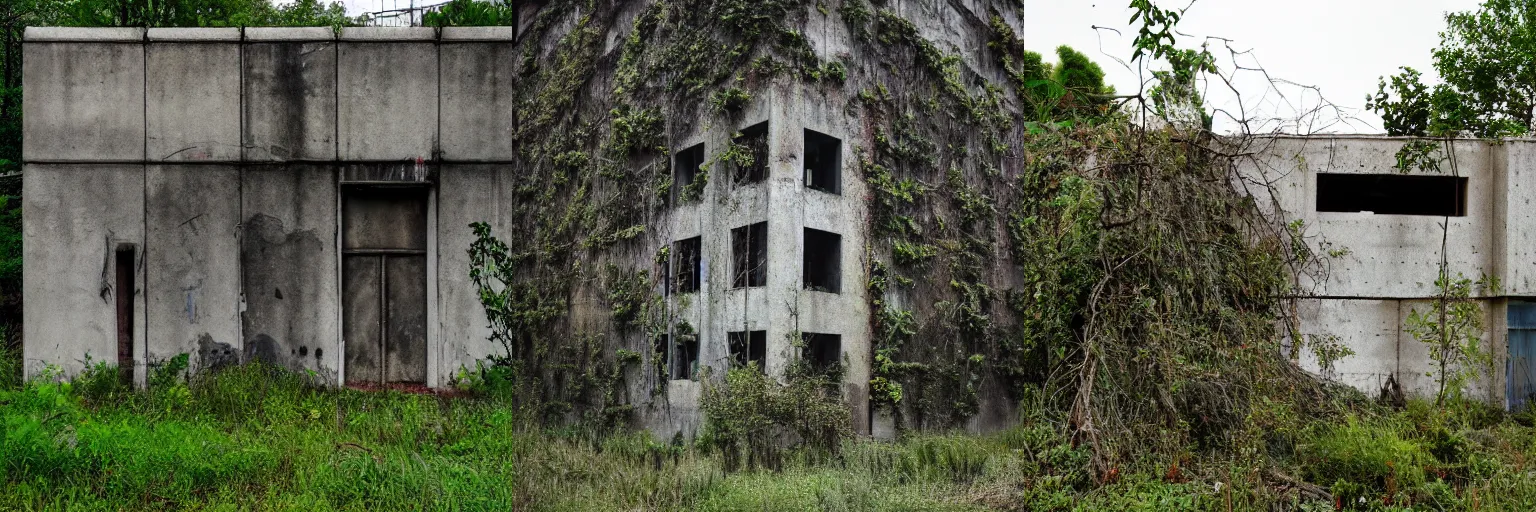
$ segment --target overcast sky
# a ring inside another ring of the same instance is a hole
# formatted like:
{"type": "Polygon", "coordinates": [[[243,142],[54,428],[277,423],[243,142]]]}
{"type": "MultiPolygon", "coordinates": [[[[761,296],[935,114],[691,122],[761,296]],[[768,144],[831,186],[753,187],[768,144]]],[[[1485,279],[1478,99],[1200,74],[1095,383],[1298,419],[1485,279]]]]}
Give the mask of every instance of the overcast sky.
{"type": "MultiPolygon", "coordinates": [[[[1259,130],[1314,131],[1381,133],[1380,118],[1364,110],[1365,95],[1375,92],[1378,76],[1394,74],[1399,66],[1412,66],[1434,80],[1430,52],[1437,44],[1445,12],[1475,10],[1478,0],[1195,0],[1177,29],[1187,35],[1178,42],[1181,47],[1196,47],[1209,36],[1231,39],[1231,43],[1209,40],[1223,70],[1230,72],[1234,69],[1226,44],[1239,51],[1252,51],[1237,61],[1244,67],[1262,66],[1272,78],[1317,87],[1322,97],[1343,109],[1344,122],[1335,111],[1321,112],[1298,123],[1288,122],[1319,105],[1318,92],[1293,85],[1276,85],[1256,72],[1237,72],[1236,87],[1241,93],[1246,118],[1262,121],[1250,124],[1259,130]]],[[[1025,46],[1054,60],[1055,47],[1066,44],[1086,53],[1105,68],[1110,83],[1123,93],[1139,90],[1138,74],[1115,60],[1128,60],[1133,32],[1126,24],[1130,15],[1129,0],[1026,0],[1025,46]]],[[[353,13],[410,6],[411,0],[344,0],[353,13]]],[[[1238,113],[1237,96],[1226,92],[1223,84],[1210,84],[1205,95],[1215,107],[1238,113]]],[[[1227,131],[1236,126],[1224,116],[1217,115],[1218,130],[1227,131]]],[[[1164,0],[1156,2],[1164,7],[1181,7],[1187,0],[1164,0]]],[[[433,3],[438,0],[417,0],[417,4],[433,3]]]]}
{"type": "MultiPolygon", "coordinates": [[[[1239,51],[1252,51],[1237,61],[1244,67],[1262,66],[1272,78],[1318,87],[1322,97],[1345,110],[1344,117],[1357,118],[1336,124],[1339,115],[1321,113],[1300,131],[1381,133],[1380,117],[1364,110],[1365,96],[1376,91],[1378,76],[1394,74],[1399,66],[1412,66],[1433,79],[1431,51],[1438,43],[1445,12],[1476,10],[1477,0],[1195,0],[1177,29],[1189,35],[1180,39],[1180,47],[1194,47],[1211,37],[1231,39],[1231,43],[1209,40],[1223,70],[1234,70],[1226,44],[1239,51]]],[[[1138,75],[1114,59],[1128,60],[1133,32],[1126,24],[1131,14],[1126,0],[1035,1],[1026,1],[1025,47],[1054,59],[1054,48],[1065,43],[1091,56],[1104,67],[1110,82],[1122,93],[1138,90],[1138,75]],[[1095,29],[1095,25],[1119,30],[1095,29]]],[[[1250,119],[1292,119],[1319,104],[1317,92],[1294,86],[1279,85],[1272,89],[1259,73],[1238,71],[1237,84],[1250,119]]],[[[1209,84],[1207,99],[1217,107],[1235,111],[1237,103],[1221,84],[1209,84]]],[[[1166,7],[1179,5],[1166,0],[1158,3],[1166,7]]],[[[1218,115],[1218,123],[1229,122],[1218,115]]]]}

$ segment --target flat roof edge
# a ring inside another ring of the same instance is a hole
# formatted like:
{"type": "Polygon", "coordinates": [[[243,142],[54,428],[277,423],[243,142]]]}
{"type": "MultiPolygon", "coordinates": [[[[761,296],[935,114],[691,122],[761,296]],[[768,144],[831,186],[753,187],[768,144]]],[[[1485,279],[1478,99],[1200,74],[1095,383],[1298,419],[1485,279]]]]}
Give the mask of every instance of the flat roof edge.
{"type": "Polygon", "coordinates": [[[145,40],[146,29],[137,27],[26,27],[24,31],[23,42],[141,42],[145,40]]]}
{"type": "Polygon", "coordinates": [[[516,27],[510,26],[483,26],[481,27],[444,27],[441,31],[440,37],[441,41],[462,42],[515,42],[516,27]]]}

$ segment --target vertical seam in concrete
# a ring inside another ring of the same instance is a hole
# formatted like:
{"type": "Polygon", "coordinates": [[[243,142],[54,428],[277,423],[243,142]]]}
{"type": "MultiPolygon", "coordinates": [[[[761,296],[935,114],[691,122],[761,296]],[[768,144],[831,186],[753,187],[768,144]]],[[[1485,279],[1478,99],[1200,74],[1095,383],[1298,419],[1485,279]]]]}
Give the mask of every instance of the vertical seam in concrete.
{"type": "MultiPolygon", "coordinates": [[[[148,238],[148,190],[147,186],[148,146],[147,139],[149,134],[147,109],[149,100],[147,56],[150,48],[147,28],[143,33],[143,41],[141,45],[143,88],[142,94],[144,131],[142,160],[139,165],[141,178],[141,222],[142,226],[139,242],[139,260],[135,263],[143,269],[143,280],[137,284],[142,293],[142,300],[135,307],[131,315],[138,316],[138,310],[148,306],[148,295],[149,267],[147,263],[148,248],[146,243],[148,238]]],[[[141,325],[136,326],[134,334],[144,333],[137,342],[138,349],[142,354],[142,372],[137,372],[136,381],[142,387],[147,387],[148,359],[147,334],[149,330],[147,310],[141,325]]]]}
{"type": "Polygon", "coordinates": [[[427,227],[428,250],[426,272],[428,297],[427,312],[428,321],[426,334],[427,354],[427,373],[426,378],[428,387],[435,389],[440,386],[441,371],[439,367],[442,363],[440,341],[439,337],[441,316],[438,310],[441,303],[438,275],[438,221],[437,188],[446,170],[442,162],[441,142],[442,138],[442,46],[441,42],[442,28],[438,26],[435,30],[434,46],[436,55],[437,75],[437,87],[434,95],[437,103],[432,155],[438,183],[431,183],[428,187],[428,220],[427,227]]]}
{"type": "Polygon", "coordinates": [[[340,146],[342,142],[340,138],[340,122],[339,113],[341,109],[341,84],[339,80],[339,69],[341,65],[340,49],[344,43],[337,37],[333,42],[333,84],[333,160],[340,163],[340,146]]]}
{"type": "Polygon", "coordinates": [[[240,159],[236,166],[236,207],[237,215],[235,228],[236,270],[235,282],[237,287],[235,309],[235,329],[236,337],[230,345],[237,350],[237,359],[244,361],[244,306],[245,300],[244,269],[246,265],[243,241],[245,237],[244,228],[245,213],[243,196],[247,162],[248,125],[245,116],[248,94],[246,71],[244,64],[246,52],[249,46],[246,37],[246,27],[240,27],[240,40],[238,44],[239,78],[240,159]]]}

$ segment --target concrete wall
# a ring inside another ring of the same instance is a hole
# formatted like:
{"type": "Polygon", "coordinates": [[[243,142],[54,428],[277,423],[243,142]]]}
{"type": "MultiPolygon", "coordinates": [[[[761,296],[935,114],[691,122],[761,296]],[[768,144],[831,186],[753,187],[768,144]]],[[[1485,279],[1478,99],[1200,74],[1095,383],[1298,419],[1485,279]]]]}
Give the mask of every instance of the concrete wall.
{"type": "MultiPolygon", "coordinates": [[[[1451,273],[1475,279],[1482,275],[1500,279],[1503,290],[1476,290],[1485,311],[1483,340],[1495,351],[1495,372],[1472,385],[1474,393],[1496,402],[1503,400],[1504,360],[1507,355],[1506,298],[1536,295],[1536,220],[1525,214],[1536,190],[1525,178],[1536,169],[1536,141],[1518,140],[1498,143],[1470,140],[1455,141],[1452,152],[1443,153],[1440,174],[1468,177],[1465,216],[1384,215],[1317,211],[1317,173],[1395,173],[1396,154],[1408,139],[1364,136],[1318,136],[1269,138],[1256,144],[1259,156],[1243,165],[1242,173],[1250,179],[1250,190],[1262,199],[1261,206],[1286,221],[1302,220],[1305,243],[1321,256],[1321,264],[1299,276],[1301,335],[1334,335],[1356,354],[1334,364],[1332,368],[1321,368],[1309,353],[1301,361],[1315,371],[1373,393],[1392,375],[1410,391],[1430,395],[1435,389],[1427,347],[1403,330],[1404,323],[1414,309],[1427,311],[1437,293],[1434,283],[1443,253],[1451,273]],[[1269,183],[1272,194],[1258,184],[1269,183]]],[[[1416,169],[1407,174],[1436,174],[1416,169]]]]}
{"type": "MultiPolygon", "coordinates": [[[[508,162],[513,158],[512,33],[508,28],[403,29],[349,28],[338,34],[327,28],[135,29],[28,28],[25,38],[26,99],[24,257],[26,371],[33,376],[49,363],[77,372],[87,360],[116,362],[116,294],[135,293],[134,363],[142,383],[148,366],[182,353],[190,353],[194,368],[260,358],[316,374],[325,382],[339,382],[342,374],[338,196],[342,187],[389,182],[432,186],[442,168],[452,168],[442,186],[451,195],[480,193],[483,184],[460,181],[456,162],[508,162]],[[136,251],[136,290],[114,290],[114,253],[125,247],[136,251]],[[439,133],[449,133],[457,140],[443,147],[439,133]],[[439,116],[440,97],[453,111],[439,116]]],[[[439,269],[435,251],[429,255],[429,272],[452,285],[429,280],[429,347],[453,346],[430,354],[429,385],[444,385],[455,369],[487,355],[484,315],[467,284],[467,224],[483,212],[495,212],[497,197],[486,201],[450,201],[445,217],[429,211],[429,240],[449,256],[450,267],[439,269]],[[439,217],[446,239],[437,242],[439,217]]],[[[465,169],[476,181],[498,181],[502,167],[465,169]]]]}

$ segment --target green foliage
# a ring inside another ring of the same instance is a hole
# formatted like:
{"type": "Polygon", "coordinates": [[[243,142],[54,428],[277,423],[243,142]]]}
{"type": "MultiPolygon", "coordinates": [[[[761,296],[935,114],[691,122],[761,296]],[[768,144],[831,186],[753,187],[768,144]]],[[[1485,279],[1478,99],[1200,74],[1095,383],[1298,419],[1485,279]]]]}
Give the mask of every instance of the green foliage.
{"type": "Polygon", "coordinates": [[[1536,92],[1527,85],[1536,80],[1536,4],[1529,0],[1487,0],[1475,11],[1445,13],[1446,29],[1440,33],[1441,43],[1433,52],[1433,64],[1442,83],[1431,87],[1424,84],[1418,71],[1404,66],[1399,74],[1380,80],[1376,94],[1367,96],[1367,108],[1381,115],[1387,132],[1394,135],[1503,137],[1524,135],[1531,132],[1533,110],[1536,106],[1536,92]]]}
{"type": "MultiPolygon", "coordinates": [[[[1170,477],[1168,460],[1155,459],[1121,466],[1113,479],[1095,479],[1088,446],[1075,443],[1064,427],[1040,420],[1035,408],[1015,427],[992,435],[912,435],[893,441],[841,439],[833,450],[804,448],[779,450],[777,471],[726,471],[728,458],[707,435],[698,445],[680,437],[664,443],[645,433],[604,433],[581,429],[544,430],[523,409],[503,400],[312,388],[305,376],[256,364],[193,377],[183,398],[153,390],[119,391],[109,400],[90,400],[80,382],[44,378],[0,394],[0,508],[72,510],[181,509],[457,510],[461,509],[754,511],[759,510],[1334,510],[1335,501],[1297,496],[1294,485],[1269,476],[1278,470],[1333,490],[1341,506],[1361,509],[1520,510],[1536,502],[1536,477],[1523,470],[1535,446],[1526,428],[1474,410],[1447,409],[1416,401],[1398,413],[1370,409],[1309,424],[1293,455],[1275,458],[1275,467],[1255,468],[1216,453],[1192,452],[1179,462],[1182,477],[1170,477]]],[[[800,400],[771,380],[749,372],[753,393],[776,395],[773,411],[800,400]]],[[[826,418],[847,417],[846,408],[825,405],[826,418]]],[[[738,402],[740,418],[757,418],[758,412],[738,402]]],[[[815,386],[806,386],[804,398],[823,396],[815,386]]]]}
{"type": "Polygon", "coordinates": [[[1309,480],[1331,484],[1333,491],[1343,503],[1352,503],[1363,497],[1374,497],[1393,490],[1421,485],[1425,482],[1424,467],[1432,459],[1420,445],[1403,438],[1393,429],[1364,424],[1358,418],[1350,417],[1341,425],[1323,428],[1301,450],[1310,470],[1309,480]]]}
{"type": "Polygon", "coordinates": [[[707,380],[700,404],[705,417],[704,444],[720,450],[727,471],[760,466],[775,470],[782,469],[786,448],[799,447],[833,454],[840,448],[842,441],[852,435],[848,408],[838,395],[828,392],[840,380],[829,377],[801,376],[780,384],[765,374],[754,362],[745,367],[729,369],[724,383],[707,380]]]}
{"type": "MultiPolygon", "coordinates": [[[[631,408],[617,390],[623,386],[625,367],[597,337],[571,337],[558,334],[568,306],[563,294],[550,289],[551,282],[529,279],[521,272],[531,267],[533,247],[514,253],[506,244],[492,235],[486,223],[471,224],[476,237],[470,248],[470,275],[491,326],[491,339],[502,347],[504,353],[490,356],[490,365],[477,365],[476,372],[461,371],[459,385],[471,390],[514,394],[513,400],[541,410],[542,418],[555,424],[579,419],[607,429],[626,420],[631,408]]],[[[646,273],[626,274],[615,267],[610,270],[610,301],[617,324],[627,331],[646,315],[650,302],[649,277],[646,273]]]]}
{"type": "Polygon", "coordinates": [[[421,24],[434,27],[457,26],[518,26],[516,5],[508,0],[451,0],[434,11],[425,12],[421,24]]]}
{"type": "Polygon", "coordinates": [[[1484,276],[1474,281],[1459,274],[1453,278],[1443,266],[1434,284],[1437,294],[1428,309],[1413,308],[1404,324],[1404,331],[1428,347],[1428,356],[1436,369],[1425,374],[1437,380],[1437,404],[1448,400],[1459,401],[1466,384],[1479,376],[1493,374],[1495,358],[1492,349],[1482,344],[1484,311],[1480,303],[1472,297],[1473,290],[1498,292],[1498,279],[1484,276]]]}

